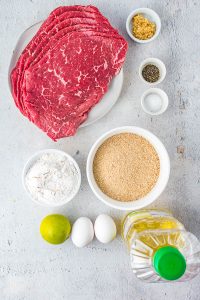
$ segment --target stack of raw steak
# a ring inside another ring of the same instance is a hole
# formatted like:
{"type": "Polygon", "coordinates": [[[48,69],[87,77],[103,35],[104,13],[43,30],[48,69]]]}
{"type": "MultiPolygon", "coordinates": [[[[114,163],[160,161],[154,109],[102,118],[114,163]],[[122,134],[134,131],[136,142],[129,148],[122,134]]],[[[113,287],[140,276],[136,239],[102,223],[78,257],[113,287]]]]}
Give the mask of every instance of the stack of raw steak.
{"type": "Polygon", "coordinates": [[[45,132],[48,136],[54,140],[69,136],[74,135],[77,129],[86,119],[91,108],[99,102],[108,89],[109,84],[113,77],[119,73],[124,62],[127,49],[127,43],[117,30],[112,27],[109,22],[99,11],[95,6],[64,6],[58,8],[53,11],[42,25],[36,34],[24,50],[11,74],[12,92],[16,105],[23,115],[45,132]]]}

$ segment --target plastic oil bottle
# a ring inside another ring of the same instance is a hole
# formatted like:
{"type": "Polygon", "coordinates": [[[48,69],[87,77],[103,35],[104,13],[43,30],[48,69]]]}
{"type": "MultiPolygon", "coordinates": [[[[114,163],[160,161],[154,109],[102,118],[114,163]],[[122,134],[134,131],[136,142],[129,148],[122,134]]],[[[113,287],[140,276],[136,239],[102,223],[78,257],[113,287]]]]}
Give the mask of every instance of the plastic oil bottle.
{"type": "Polygon", "coordinates": [[[123,237],[127,245],[130,252],[131,264],[132,270],[139,279],[148,282],[186,281],[193,278],[200,272],[200,243],[194,235],[186,231],[183,224],[173,217],[171,213],[163,211],[153,210],[139,210],[131,213],[127,215],[123,222],[123,237]]]}

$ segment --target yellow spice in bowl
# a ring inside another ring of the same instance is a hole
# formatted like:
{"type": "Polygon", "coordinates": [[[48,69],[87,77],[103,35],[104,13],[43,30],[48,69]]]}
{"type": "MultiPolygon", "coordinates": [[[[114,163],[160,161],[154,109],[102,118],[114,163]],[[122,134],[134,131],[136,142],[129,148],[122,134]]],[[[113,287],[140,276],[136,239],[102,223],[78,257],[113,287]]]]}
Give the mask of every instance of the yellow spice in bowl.
{"type": "Polygon", "coordinates": [[[134,16],[132,20],[132,32],[134,36],[135,37],[141,40],[146,40],[152,38],[156,31],[156,24],[153,22],[152,22],[146,18],[141,14],[138,14],[134,16]]]}
{"type": "Polygon", "coordinates": [[[102,192],[113,199],[124,202],[133,201],[141,198],[147,195],[155,185],[158,179],[160,171],[160,161],[157,153],[153,146],[144,138],[138,135],[130,133],[120,133],[109,138],[99,147],[95,155],[93,163],[93,171],[96,182],[102,192]]]}

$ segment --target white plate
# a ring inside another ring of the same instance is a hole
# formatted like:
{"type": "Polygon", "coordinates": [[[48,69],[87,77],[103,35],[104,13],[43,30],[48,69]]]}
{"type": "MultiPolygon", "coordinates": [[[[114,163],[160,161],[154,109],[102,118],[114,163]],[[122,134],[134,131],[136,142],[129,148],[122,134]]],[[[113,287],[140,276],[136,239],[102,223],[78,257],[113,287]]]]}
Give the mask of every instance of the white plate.
{"type": "MultiPolygon", "coordinates": [[[[91,111],[87,119],[80,127],[84,127],[91,124],[95,122],[101,118],[111,110],[111,109],[118,99],[119,95],[120,95],[123,83],[123,70],[121,70],[119,74],[113,78],[108,91],[101,100],[91,111]]],[[[24,31],[19,38],[13,52],[9,67],[8,76],[8,81],[10,92],[11,90],[10,73],[15,66],[19,57],[21,54],[23,50],[33,37],[36,33],[40,27],[42,23],[42,21],[33,25],[24,31]]]]}

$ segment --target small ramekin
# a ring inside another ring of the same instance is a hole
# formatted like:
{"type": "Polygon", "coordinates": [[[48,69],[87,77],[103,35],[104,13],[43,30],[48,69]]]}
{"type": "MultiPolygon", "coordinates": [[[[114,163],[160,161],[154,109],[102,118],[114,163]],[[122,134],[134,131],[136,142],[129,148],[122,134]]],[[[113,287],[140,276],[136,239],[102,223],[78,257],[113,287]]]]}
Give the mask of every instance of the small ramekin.
{"type": "Polygon", "coordinates": [[[160,140],[156,136],[150,132],[142,128],[131,126],[124,126],[126,127],[121,127],[113,129],[114,130],[109,131],[103,135],[95,142],[90,151],[88,156],[86,169],[88,181],[90,186],[96,197],[107,205],[113,208],[121,210],[136,210],[145,207],[155,201],[161,194],[164,190],[168,182],[169,177],[170,173],[170,162],[168,154],[164,146],[160,140]],[[136,134],[141,136],[148,140],[153,146],[157,152],[160,160],[160,174],[156,184],[152,190],[144,197],[140,199],[133,201],[127,202],[123,202],[115,200],[104,194],[98,186],[95,180],[93,172],[93,161],[96,153],[98,149],[102,144],[106,140],[112,136],[118,134],[126,132],[136,134]]]}
{"type": "Polygon", "coordinates": [[[161,22],[160,18],[157,13],[153,10],[148,8],[139,8],[134,10],[129,14],[129,15],[126,22],[126,28],[127,32],[131,39],[135,41],[136,42],[141,43],[143,44],[148,43],[156,39],[158,36],[160,32],[161,28],[161,22]],[[148,19],[156,24],[156,31],[154,35],[149,39],[145,40],[141,40],[135,37],[132,33],[132,19],[136,14],[140,14],[144,15],[144,17],[148,18],[148,19]]]}
{"type": "Polygon", "coordinates": [[[48,207],[59,207],[64,205],[71,201],[77,194],[80,188],[81,182],[81,174],[80,169],[76,161],[70,155],[63,151],[55,149],[47,149],[36,152],[33,156],[31,156],[25,165],[22,174],[22,182],[24,189],[31,200],[40,205],[48,207]],[[70,160],[76,169],[78,173],[78,183],[76,188],[74,192],[69,198],[65,199],[61,202],[57,203],[42,203],[36,199],[32,197],[27,186],[26,185],[25,178],[27,173],[35,161],[37,161],[43,154],[47,154],[45,153],[57,153],[64,156],[70,160]]]}
{"type": "Polygon", "coordinates": [[[162,89],[156,88],[151,88],[147,90],[143,93],[143,94],[141,98],[141,105],[144,112],[150,115],[160,115],[166,111],[168,107],[169,101],[168,96],[162,89]],[[147,104],[145,102],[145,98],[152,93],[156,94],[160,96],[162,102],[160,110],[153,112],[149,110],[147,104]]]}
{"type": "Polygon", "coordinates": [[[154,86],[161,83],[165,78],[166,74],[166,69],[165,65],[160,59],[156,58],[148,58],[144,60],[143,60],[141,64],[140,63],[139,71],[139,75],[142,81],[151,86],[154,86]],[[150,64],[154,65],[159,69],[160,75],[159,79],[155,82],[149,82],[145,80],[142,74],[142,71],[145,66],[150,64]]]}

